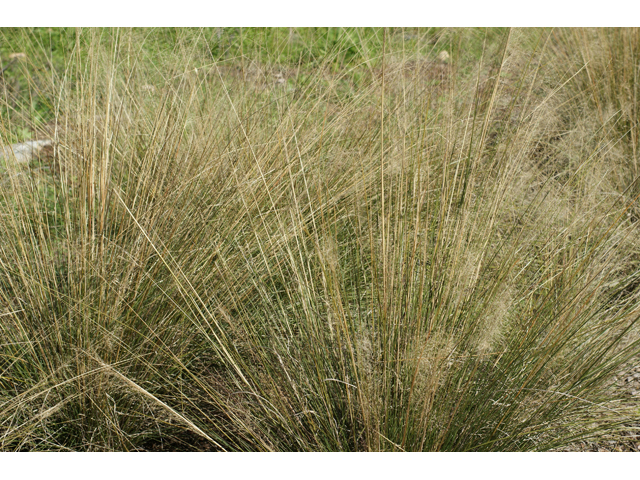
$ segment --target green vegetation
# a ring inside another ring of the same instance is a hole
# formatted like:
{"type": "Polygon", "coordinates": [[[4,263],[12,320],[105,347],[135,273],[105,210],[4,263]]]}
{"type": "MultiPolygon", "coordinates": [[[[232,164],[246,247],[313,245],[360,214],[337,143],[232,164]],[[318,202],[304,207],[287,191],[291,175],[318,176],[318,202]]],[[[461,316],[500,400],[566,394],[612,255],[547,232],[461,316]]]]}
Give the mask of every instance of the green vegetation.
{"type": "Polygon", "coordinates": [[[1,78],[0,145],[36,138],[53,138],[54,150],[23,166],[4,158],[0,181],[0,450],[121,450],[194,449],[270,451],[499,451],[557,449],[585,439],[612,438],[639,422],[640,408],[612,382],[622,365],[638,356],[639,281],[638,80],[640,37],[637,30],[317,29],[209,29],[136,30],[0,29],[1,65],[18,53],[1,78]]]}

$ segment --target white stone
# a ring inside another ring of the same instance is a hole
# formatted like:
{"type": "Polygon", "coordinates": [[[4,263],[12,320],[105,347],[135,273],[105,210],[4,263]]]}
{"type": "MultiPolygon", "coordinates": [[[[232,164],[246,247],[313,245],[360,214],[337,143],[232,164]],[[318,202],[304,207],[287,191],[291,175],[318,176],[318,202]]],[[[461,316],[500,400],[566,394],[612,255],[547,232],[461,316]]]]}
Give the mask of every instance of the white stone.
{"type": "Polygon", "coordinates": [[[18,163],[27,163],[33,159],[43,148],[52,144],[52,140],[38,140],[34,141],[28,141],[23,143],[15,144],[5,147],[0,147],[0,160],[5,159],[9,160],[14,159],[18,163]]]}

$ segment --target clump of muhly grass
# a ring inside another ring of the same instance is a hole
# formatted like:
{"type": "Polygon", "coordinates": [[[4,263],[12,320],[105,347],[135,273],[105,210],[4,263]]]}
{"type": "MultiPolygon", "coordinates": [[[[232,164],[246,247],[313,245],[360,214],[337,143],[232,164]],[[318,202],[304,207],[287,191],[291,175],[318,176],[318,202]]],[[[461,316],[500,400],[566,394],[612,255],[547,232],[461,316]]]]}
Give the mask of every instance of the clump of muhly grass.
{"type": "MultiPolygon", "coordinates": [[[[629,419],[607,387],[611,372],[637,350],[637,344],[617,347],[637,321],[636,293],[625,293],[635,276],[615,265],[627,257],[615,245],[631,245],[636,231],[624,220],[633,198],[605,196],[592,178],[608,176],[606,150],[597,149],[554,172],[552,156],[540,160],[540,142],[562,126],[560,86],[545,76],[542,57],[547,31],[504,36],[495,57],[487,46],[477,64],[460,65],[454,49],[446,64],[416,61],[389,32],[380,32],[380,57],[364,58],[359,85],[340,70],[327,80],[325,74],[340,55],[340,44],[293,92],[276,83],[259,87],[216,62],[203,68],[197,44],[183,42],[164,59],[167,71],[149,70],[134,32],[79,37],[80,48],[55,99],[57,118],[65,133],[56,139],[57,174],[31,173],[27,181],[3,185],[4,216],[0,234],[0,300],[3,310],[0,386],[3,449],[141,449],[174,437],[177,447],[237,450],[543,450],[598,432],[588,430],[594,413],[610,413],[600,430],[629,419]]],[[[433,45],[432,58],[445,48],[433,45]]]]}

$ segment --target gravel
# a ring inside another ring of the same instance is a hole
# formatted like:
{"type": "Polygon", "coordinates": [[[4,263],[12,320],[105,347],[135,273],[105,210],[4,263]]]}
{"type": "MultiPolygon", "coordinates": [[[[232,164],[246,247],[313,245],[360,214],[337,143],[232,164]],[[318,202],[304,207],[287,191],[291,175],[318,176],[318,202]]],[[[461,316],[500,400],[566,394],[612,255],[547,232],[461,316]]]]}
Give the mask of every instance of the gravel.
{"type": "Polygon", "coordinates": [[[640,452],[640,358],[639,356],[621,367],[620,371],[616,376],[616,386],[627,400],[623,406],[635,410],[635,418],[620,431],[617,435],[588,442],[580,442],[558,450],[564,452],[575,451],[590,452],[640,452]]]}

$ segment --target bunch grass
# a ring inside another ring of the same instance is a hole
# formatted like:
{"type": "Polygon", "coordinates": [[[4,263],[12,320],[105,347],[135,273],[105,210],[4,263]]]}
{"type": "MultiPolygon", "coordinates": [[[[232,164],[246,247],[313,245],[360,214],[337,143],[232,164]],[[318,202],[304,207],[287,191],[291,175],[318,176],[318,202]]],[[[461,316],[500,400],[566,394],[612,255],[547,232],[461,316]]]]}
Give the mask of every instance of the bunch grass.
{"type": "MultiPolygon", "coordinates": [[[[584,63],[554,70],[548,63],[570,53],[575,37],[592,46],[580,33],[548,30],[453,30],[414,32],[385,29],[371,31],[343,30],[317,38],[308,30],[279,49],[264,51],[252,31],[236,57],[216,58],[209,31],[177,30],[169,50],[147,47],[151,34],[135,30],[79,30],[62,70],[38,71],[36,63],[25,67],[33,93],[47,100],[52,121],[32,120],[34,136],[51,136],[56,143],[52,157],[23,167],[8,162],[1,186],[0,257],[0,447],[4,450],[91,450],[210,449],[228,451],[430,451],[547,450],[612,433],[637,420],[638,410],[612,385],[616,370],[639,353],[637,269],[637,177],[632,116],[625,117],[625,131],[609,128],[610,118],[589,116],[606,102],[627,108],[630,100],[615,95],[616,70],[601,90],[583,81],[584,63]],[[624,176],[610,164],[617,151],[629,165],[624,176]],[[297,50],[299,62],[293,67],[283,50],[297,50]],[[322,55],[313,50],[325,39],[322,55]]],[[[16,138],[17,100],[5,94],[0,136],[4,144],[16,138]]],[[[629,32],[597,32],[617,47],[629,32]]]]}

